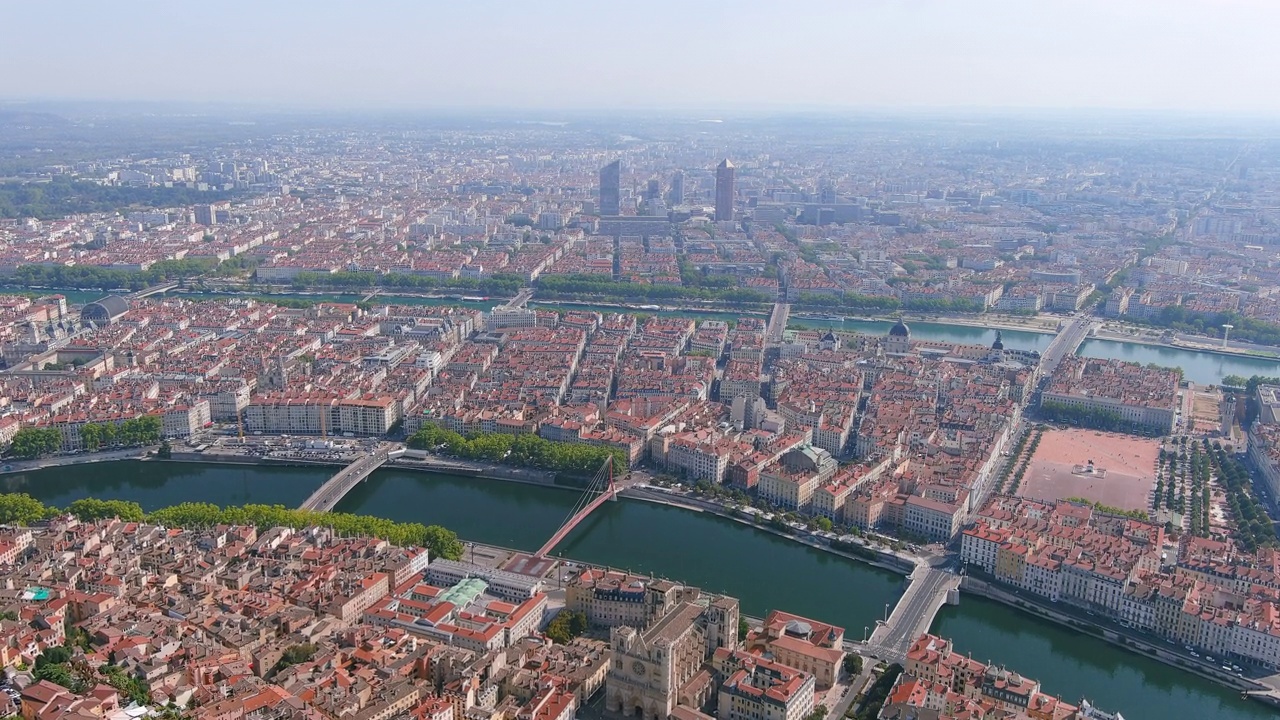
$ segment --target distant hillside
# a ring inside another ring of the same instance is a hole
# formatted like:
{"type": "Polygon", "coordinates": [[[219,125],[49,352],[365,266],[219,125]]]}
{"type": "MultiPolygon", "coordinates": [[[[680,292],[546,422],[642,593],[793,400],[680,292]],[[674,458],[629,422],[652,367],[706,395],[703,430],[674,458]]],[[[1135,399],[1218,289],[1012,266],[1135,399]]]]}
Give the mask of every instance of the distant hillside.
{"type": "Polygon", "coordinates": [[[64,127],[71,125],[70,121],[58,115],[52,113],[17,110],[6,110],[0,109],[0,128],[33,127],[49,128],[64,127]]]}
{"type": "Polygon", "coordinates": [[[184,207],[201,202],[213,202],[234,197],[236,193],[221,191],[199,191],[183,187],[123,187],[103,186],[89,181],[74,181],[64,178],[56,178],[52,182],[38,183],[16,182],[0,182],[0,218],[35,217],[41,219],[57,219],[73,213],[108,212],[135,207],[184,207]]]}

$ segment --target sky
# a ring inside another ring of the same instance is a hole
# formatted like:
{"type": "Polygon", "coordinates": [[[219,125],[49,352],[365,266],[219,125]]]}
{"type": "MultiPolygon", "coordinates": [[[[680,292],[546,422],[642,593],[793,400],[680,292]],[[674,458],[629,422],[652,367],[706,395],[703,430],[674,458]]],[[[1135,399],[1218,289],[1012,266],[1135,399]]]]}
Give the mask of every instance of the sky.
{"type": "Polygon", "coordinates": [[[908,109],[1121,109],[1280,117],[1280,41],[1280,0],[596,0],[205,0],[61,0],[53,2],[0,1],[0,99],[216,102],[303,109],[497,109],[579,110],[908,109]]]}

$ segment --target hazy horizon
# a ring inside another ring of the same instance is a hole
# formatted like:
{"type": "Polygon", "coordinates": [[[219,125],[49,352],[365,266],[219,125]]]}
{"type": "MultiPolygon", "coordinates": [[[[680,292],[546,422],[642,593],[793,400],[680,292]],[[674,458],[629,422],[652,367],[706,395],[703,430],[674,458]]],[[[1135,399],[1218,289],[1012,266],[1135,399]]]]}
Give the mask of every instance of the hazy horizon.
{"type": "Polygon", "coordinates": [[[21,100],[240,104],[301,111],[520,111],[931,112],[1144,111],[1262,118],[1280,117],[1280,96],[1265,91],[1280,72],[1280,51],[1269,36],[1280,23],[1280,3],[1263,0],[1049,0],[1037,3],[984,0],[965,2],[818,1],[791,5],[755,0],[684,3],[668,0],[625,6],[560,0],[508,4],[492,0],[442,4],[387,0],[354,6],[331,2],[180,4],[149,0],[121,5],[79,2],[12,5],[0,12],[11,32],[0,47],[0,63],[19,70],[0,79],[0,97],[21,100]]]}

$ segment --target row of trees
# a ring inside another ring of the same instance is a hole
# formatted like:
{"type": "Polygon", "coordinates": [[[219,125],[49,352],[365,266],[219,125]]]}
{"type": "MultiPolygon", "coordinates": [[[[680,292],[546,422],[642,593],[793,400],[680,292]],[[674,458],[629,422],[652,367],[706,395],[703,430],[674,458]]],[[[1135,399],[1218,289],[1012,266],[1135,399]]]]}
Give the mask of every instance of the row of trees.
{"type": "Polygon", "coordinates": [[[1097,430],[1126,433],[1153,437],[1159,434],[1157,430],[1139,423],[1126,420],[1117,412],[1099,408],[1082,408],[1054,401],[1042,401],[1039,406],[1040,413],[1044,420],[1097,430]]]}
{"type": "Polygon", "coordinates": [[[283,527],[302,528],[314,526],[328,527],[345,536],[382,538],[396,545],[427,547],[433,557],[460,559],[464,546],[455,533],[441,526],[399,522],[370,516],[292,509],[283,506],[253,504],[223,507],[208,503],[187,502],[146,513],[136,502],[87,498],[75,501],[64,511],[44,503],[24,493],[0,493],[0,525],[29,525],[67,513],[85,521],[116,517],[129,521],[145,521],[168,527],[205,528],[223,524],[250,525],[260,528],[283,527]]]}
{"type": "Polygon", "coordinates": [[[1250,394],[1254,393],[1259,385],[1265,384],[1270,385],[1280,385],[1280,377],[1255,375],[1248,378],[1238,375],[1231,374],[1223,377],[1221,384],[1224,386],[1243,388],[1250,394]]]}
{"type": "Polygon", "coordinates": [[[291,281],[295,289],[327,288],[357,290],[377,288],[391,288],[409,290],[435,290],[442,289],[465,290],[497,295],[514,294],[527,284],[527,280],[519,276],[498,274],[488,278],[479,279],[469,278],[439,279],[432,277],[399,273],[382,274],[371,272],[345,272],[325,273],[306,272],[300,273],[291,281]]]}
{"type": "Polygon", "coordinates": [[[0,525],[10,525],[27,526],[57,515],[57,509],[48,506],[36,499],[25,493],[5,493],[0,495],[0,525]]]}
{"type": "Polygon", "coordinates": [[[1016,494],[1025,475],[1031,460],[1039,446],[1043,432],[1042,428],[1036,427],[1034,434],[1024,434],[1019,440],[1010,456],[1010,461],[1005,464],[996,484],[996,494],[1016,494]]]}
{"type": "Polygon", "coordinates": [[[1148,513],[1142,510],[1132,510],[1106,505],[1100,502],[1094,501],[1081,497],[1069,497],[1065,499],[1067,502],[1090,506],[1096,511],[1104,514],[1131,518],[1145,521],[1150,519],[1148,513]]]}
{"type": "Polygon", "coordinates": [[[931,312],[935,313],[956,312],[978,313],[983,312],[985,308],[983,304],[966,298],[931,298],[927,299],[915,299],[906,301],[901,305],[904,309],[921,312],[931,312]]]}
{"type": "Polygon", "coordinates": [[[119,424],[109,423],[88,423],[80,428],[81,442],[85,449],[92,452],[105,447],[130,447],[154,444],[160,441],[162,429],[162,421],[159,416],[148,415],[126,420],[119,424]]]}
{"type": "Polygon", "coordinates": [[[210,273],[218,266],[219,260],[212,258],[161,261],[146,270],[128,270],[86,265],[25,265],[17,268],[11,280],[14,284],[43,287],[63,287],[107,289],[126,288],[135,290],[168,281],[196,278],[210,273]]]}
{"type": "Polygon", "coordinates": [[[137,502],[121,500],[105,500],[94,498],[84,498],[73,501],[65,511],[85,522],[90,522],[112,518],[117,518],[129,522],[143,522],[146,518],[146,514],[137,502]]]}
{"type": "Polygon", "coordinates": [[[1211,471],[1209,460],[1201,450],[1200,444],[1192,442],[1189,460],[1190,485],[1185,494],[1188,499],[1190,525],[1189,529],[1192,535],[1200,537],[1210,537],[1211,471]]]}
{"type": "Polygon", "coordinates": [[[858,310],[893,311],[901,308],[901,303],[897,298],[888,296],[872,296],[850,293],[846,293],[839,297],[827,294],[800,293],[798,305],[827,308],[858,310]]]}
{"type": "MultiPolygon", "coordinates": [[[[696,497],[712,499],[731,507],[738,517],[758,525],[763,525],[787,534],[795,534],[796,529],[791,523],[804,523],[809,529],[835,533],[840,536],[848,535],[866,537],[873,542],[882,543],[895,550],[901,550],[906,544],[897,540],[890,540],[886,543],[873,532],[865,532],[856,525],[840,525],[823,516],[806,515],[793,510],[787,510],[757,495],[750,495],[738,488],[701,480],[693,484],[691,492],[696,497]],[[750,512],[747,508],[753,508],[761,512],[750,512]]],[[[838,539],[831,539],[831,547],[870,559],[876,559],[876,553],[855,542],[844,542],[838,539]]],[[[667,475],[658,475],[649,480],[654,486],[670,487],[677,482],[675,477],[667,475]]],[[[901,541],[927,543],[928,539],[912,537],[909,533],[898,532],[901,541]]]]}
{"type": "Polygon", "coordinates": [[[61,450],[63,443],[62,433],[57,428],[49,428],[25,427],[17,431],[12,440],[9,449],[10,454],[21,459],[32,459],[55,453],[61,450]]]}
{"type": "Polygon", "coordinates": [[[1234,311],[1215,313],[1202,313],[1189,310],[1182,306],[1171,306],[1163,309],[1155,315],[1144,320],[1125,316],[1126,321],[1184,332],[1221,338],[1224,324],[1234,325],[1229,335],[1232,339],[1264,345],[1280,345],[1280,325],[1246,316],[1234,311]]]}
{"type": "Polygon", "coordinates": [[[1265,508],[1252,491],[1251,477],[1246,467],[1237,459],[1227,454],[1218,443],[1213,449],[1207,452],[1215,468],[1219,482],[1225,491],[1232,515],[1233,525],[1233,536],[1238,545],[1247,551],[1253,552],[1262,547],[1274,547],[1280,544],[1273,524],[1265,508]]]}
{"type": "Polygon", "coordinates": [[[220,507],[210,503],[196,503],[188,502],[154,511],[147,516],[148,521],[171,527],[208,527],[220,524],[252,525],[261,528],[282,526],[296,528],[315,526],[329,527],[341,535],[357,537],[374,536],[402,546],[410,545],[427,547],[433,556],[454,559],[462,558],[463,545],[454,532],[437,525],[428,526],[415,522],[409,523],[362,515],[293,509],[280,505],[249,504],[241,506],[220,507]]]}
{"type": "MultiPolygon", "coordinates": [[[[126,420],[121,423],[87,423],[80,428],[82,447],[91,452],[106,448],[134,447],[155,444],[161,441],[162,421],[159,416],[149,415],[126,420]]],[[[28,427],[20,429],[15,435],[8,450],[10,454],[21,459],[33,459],[58,452],[63,449],[63,435],[57,428],[28,427]]]]}
{"type": "Polygon", "coordinates": [[[544,275],[536,282],[540,298],[553,299],[574,299],[597,298],[615,301],[629,301],[654,302],[688,300],[709,300],[740,304],[769,304],[776,300],[775,294],[738,286],[728,287],[689,287],[681,285],[659,284],[646,284],[615,281],[610,276],[598,275],[544,275]]]}
{"type": "Polygon", "coordinates": [[[1196,443],[1188,443],[1188,438],[1184,436],[1173,440],[1171,447],[1161,450],[1157,458],[1158,477],[1153,500],[1153,508],[1158,511],[1161,507],[1187,516],[1189,532],[1194,536],[1207,537],[1209,533],[1209,508],[1210,468],[1208,460],[1201,452],[1201,446],[1196,443]]]}
{"type": "Polygon", "coordinates": [[[592,475],[612,456],[616,473],[629,467],[629,461],[625,453],[617,449],[583,443],[549,441],[532,434],[511,435],[496,433],[474,433],[466,436],[433,424],[426,424],[407,440],[408,446],[415,449],[437,451],[463,459],[478,460],[553,471],[587,477],[592,475]]]}

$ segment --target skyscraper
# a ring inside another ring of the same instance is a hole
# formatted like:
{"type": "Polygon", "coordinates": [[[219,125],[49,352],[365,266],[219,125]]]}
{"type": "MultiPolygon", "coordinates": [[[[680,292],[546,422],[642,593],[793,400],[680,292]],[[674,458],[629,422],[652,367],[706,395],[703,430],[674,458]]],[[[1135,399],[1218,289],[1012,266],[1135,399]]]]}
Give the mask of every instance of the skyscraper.
{"type": "Polygon", "coordinates": [[[716,174],[715,203],[715,221],[732,221],[734,216],[734,181],[735,169],[733,164],[727,158],[717,167],[716,174]]]}
{"type": "Polygon", "coordinates": [[[620,216],[620,187],[621,163],[619,159],[601,168],[600,173],[600,204],[599,215],[604,216],[620,216]]]}
{"type": "Polygon", "coordinates": [[[676,171],[673,175],[670,182],[669,197],[669,204],[673,206],[684,204],[684,176],[682,171],[676,171]]]}
{"type": "Polygon", "coordinates": [[[196,205],[194,208],[195,223],[210,226],[217,224],[217,209],[212,205],[196,205]]]}

